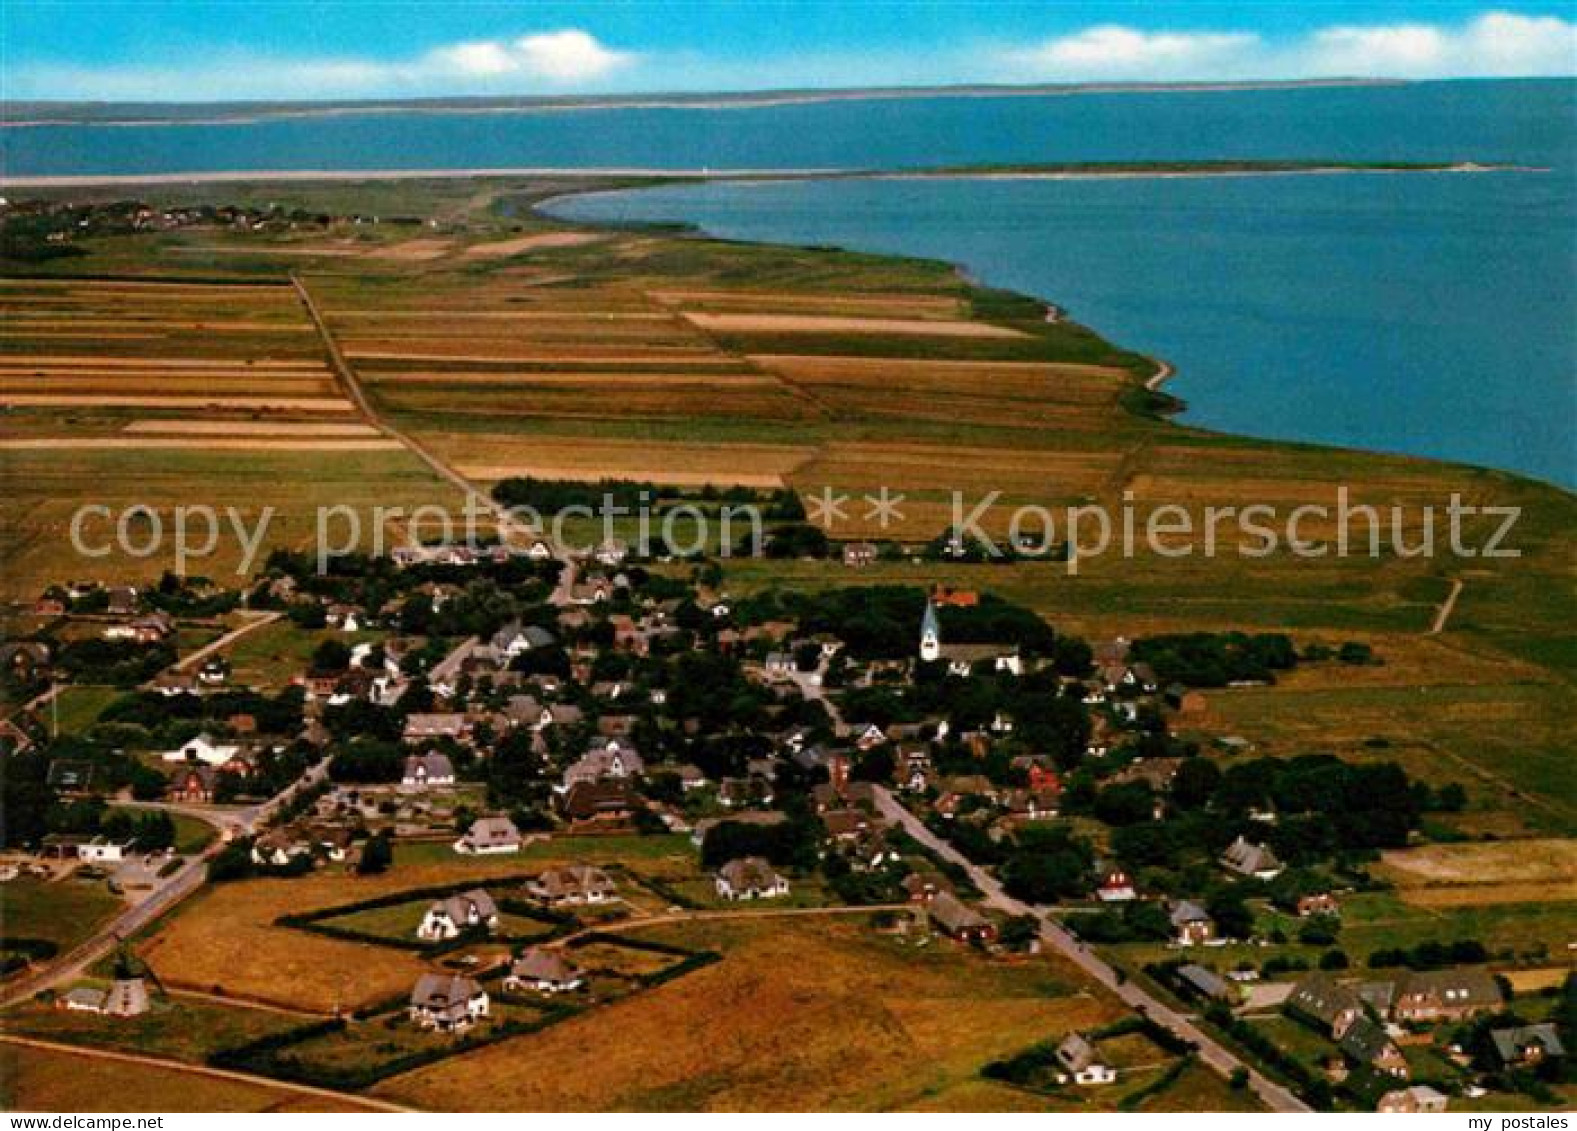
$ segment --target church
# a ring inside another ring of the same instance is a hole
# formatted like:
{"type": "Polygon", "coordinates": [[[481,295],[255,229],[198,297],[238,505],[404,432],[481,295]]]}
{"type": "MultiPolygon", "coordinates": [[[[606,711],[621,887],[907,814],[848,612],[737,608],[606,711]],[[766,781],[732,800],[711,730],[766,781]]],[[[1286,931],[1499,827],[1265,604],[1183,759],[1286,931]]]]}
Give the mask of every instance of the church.
{"type": "Polygon", "coordinates": [[[993,671],[1021,675],[1023,670],[1022,660],[1016,647],[991,644],[943,644],[939,613],[933,600],[928,600],[921,624],[918,655],[923,663],[945,662],[951,675],[967,677],[978,663],[989,662],[993,671]]]}

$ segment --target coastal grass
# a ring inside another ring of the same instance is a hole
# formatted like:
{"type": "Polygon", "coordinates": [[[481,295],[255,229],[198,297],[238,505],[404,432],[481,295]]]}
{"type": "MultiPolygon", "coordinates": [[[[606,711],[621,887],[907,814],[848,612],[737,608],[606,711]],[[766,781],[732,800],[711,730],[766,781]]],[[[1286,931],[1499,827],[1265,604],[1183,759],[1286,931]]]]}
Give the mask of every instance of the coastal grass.
{"type": "Polygon", "coordinates": [[[1005,962],[945,943],[923,948],[874,934],[867,926],[839,920],[741,920],[665,926],[642,934],[641,938],[722,950],[723,960],[671,983],[571,1018],[540,1033],[514,1039],[378,1084],[373,1094],[449,1111],[501,1106],[551,1110],[900,1110],[975,1079],[980,1064],[1032,1041],[1115,1017],[1117,1007],[1077,992],[1075,975],[1048,957],[1005,962]],[[583,1056],[588,1046],[602,1050],[594,1059],[583,1056]]]}
{"type": "Polygon", "coordinates": [[[222,1049],[282,1033],[302,1025],[301,1017],[263,1009],[228,1005],[183,996],[175,997],[154,993],[148,1012],[135,1017],[110,1019],[100,1015],[56,1008],[53,1004],[30,1002],[12,1009],[0,1017],[8,1034],[78,1045],[147,1054],[200,1064],[222,1049]]]}
{"type": "Polygon", "coordinates": [[[161,1066],[105,1059],[88,1050],[78,1052],[44,1049],[0,1042],[0,1105],[10,1111],[123,1113],[128,1111],[277,1112],[352,1112],[368,1110],[349,1095],[342,1100],[323,1095],[305,1095],[258,1080],[224,1079],[161,1066]]]}

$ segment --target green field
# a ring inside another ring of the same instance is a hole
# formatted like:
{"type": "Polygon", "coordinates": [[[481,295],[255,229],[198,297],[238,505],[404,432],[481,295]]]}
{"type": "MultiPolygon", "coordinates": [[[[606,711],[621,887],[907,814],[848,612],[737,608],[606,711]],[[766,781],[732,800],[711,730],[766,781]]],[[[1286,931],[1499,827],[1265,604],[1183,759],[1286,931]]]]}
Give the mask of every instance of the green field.
{"type": "Polygon", "coordinates": [[[61,1042],[144,1053],[203,1064],[214,1052],[292,1029],[304,1023],[301,1017],[265,1010],[225,1005],[183,996],[169,997],[154,993],[150,1011],[135,1018],[112,1018],[32,1003],[12,1009],[0,1017],[7,1033],[61,1042]]]}
{"type": "Polygon", "coordinates": [[[49,940],[65,951],[91,935],[95,928],[119,909],[120,901],[108,892],[103,883],[69,879],[56,882],[45,882],[30,878],[17,878],[0,886],[0,933],[9,938],[49,940]]]}
{"type": "Polygon", "coordinates": [[[46,709],[43,713],[53,726],[58,720],[59,732],[64,735],[78,735],[90,728],[108,706],[125,693],[121,688],[82,685],[63,686],[56,695],[53,708],[46,709]]]}

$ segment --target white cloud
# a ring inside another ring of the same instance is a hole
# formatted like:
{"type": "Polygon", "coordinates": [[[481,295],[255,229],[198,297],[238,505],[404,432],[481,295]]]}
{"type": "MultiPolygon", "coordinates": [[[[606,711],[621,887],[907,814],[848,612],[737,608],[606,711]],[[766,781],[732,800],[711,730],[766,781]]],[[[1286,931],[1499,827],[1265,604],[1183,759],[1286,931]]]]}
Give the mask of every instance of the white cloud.
{"type": "Polygon", "coordinates": [[[1488,12],[1455,29],[1417,23],[1387,25],[1330,27],[1317,32],[1303,50],[1299,64],[1304,74],[1359,74],[1395,77],[1508,76],[1570,74],[1577,69],[1577,25],[1556,17],[1531,17],[1505,12],[1488,12]]]}
{"type": "Polygon", "coordinates": [[[1458,25],[1424,22],[1326,25],[1292,37],[1275,38],[1229,27],[1204,30],[1144,29],[1107,22],[1027,45],[953,43],[930,51],[815,51],[744,57],[693,49],[641,54],[605,44],[588,31],[572,28],[534,32],[517,37],[456,42],[402,60],[349,56],[301,57],[215,52],[187,61],[99,68],[13,63],[4,75],[9,99],[209,101],[287,98],[305,99],[573,92],[705,91],[980,82],[1209,81],[1335,77],[1427,78],[1564,75],[1577,74],[1577,22],[1490,10],[1458,25]]]}
{"type": "Polygon", "coordinates": [[[1201,74],[1259,48],[1258,35],[1237,32],[1209,33],[1149,32],[1118,25],[1100,25],[1026,49],[1009,52],[1009,63],[1019,70],[1073,79],[1167,77],[1182,73],[1201,74]]]}
{"type": "Polygon", "coordinates": [[[1148,31],[1117,25],[1104,25],[1053,38],[1032,47],[1000,50],[994,56],[1000,73],[1021,81],[1178,80],[1219,80],[1354,77],[1428,78],[1563,75],[1577,73],[1577,24],[1558,17],[1534,17],[1493,10],[1455,27],[1421,22],[1327,26],[1295,38],[1271,42],[1250,31],[1148,31]]]}
{"type": "Polygon", "coordinates": [[[575,85],[604,77],[634,61],[634,54],[608,48],[587,32],[575,28],[530,35],[511,41],[478,41],[457,44],[432,51],[415,69],[417,74],[491,80],[509,77],[558,85],[575,85]]]}
{"type": "Polygon", "coordinates": [[[517,65],[504,45],[494,41],[482,41],[456,44],[452,46],[438,49],[429,57],[436,69],[449,70],[457,74],[486,77],[493,77],[510,73],[517,65]]]}
{"type": "Polygon", "coordinates": [[[565,29],[504,40],[467,41],[441,46],[412,59],[390,60],[350,57],[278,57],[231,52],[211,56],[189,67],[176,65],[91,68],[39,66],[14,68],[7,76],[8,98],[21,99],[208,101],[286,98],[309,99],[375,96],[408,96],[477,93],[504,94],[554,93],[584,88],[636,66],[643,58],[632,52],[612,49],[584,30],[565,29]]]}
{"type": "Polygon", "coordinates": [[[633,58],[629,54],[608,49],[587,33],[577,30],[565,30],[560,32],[527,36],[518,40],[515,46],[528,71],[555,82],[577,82],[601,77],[627,64],[633,58]]]}

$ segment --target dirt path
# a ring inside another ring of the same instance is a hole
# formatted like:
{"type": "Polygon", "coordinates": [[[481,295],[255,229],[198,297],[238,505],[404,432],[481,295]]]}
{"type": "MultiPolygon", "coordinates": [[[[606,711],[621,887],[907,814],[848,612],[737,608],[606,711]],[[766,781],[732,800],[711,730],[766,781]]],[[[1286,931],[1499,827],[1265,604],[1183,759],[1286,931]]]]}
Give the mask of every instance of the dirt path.
{"type": "Polygon", "coordinates": [[[166,995],[173,998],[183,998],[211,1003],[229,1008],[237,1008],[312,1021],[323,1021],[335,1017],[334,1013],[294,1008],[257,999],[229,996],[178,987],[166,988],[166,995]]]}
{"type": "MultiPolygon", "coordinates": [[[[441,459],[425,445],[381,418],[370,402],[354,370],[336,340],[310,291],[300,276],[292,271],[290,280],[328,353],[331,370],[360,415],[371,425],[402,444],[442,479],[451,484],[480,509],[493,515],[501,538],[507,539],[512,535],[523,540],[536,540],[541,537],[536,531],[515,520],[506,509],[454,468],[441,459]]],[[[574,564],[567,547],[553,546],[554,556],[563,564],[559,582],[550,599],[556,605],[567,605],[575,573],[574,564]]]]}
{"type": "Polygon", "coordinates": [[[1437,635],[1443,632],[1465,586],[1465,582],[1461,579],[1453,579],[1451,589],[1439,608],[1432,624],[1426,635],[1437,635]]]}
{"type": "Polygon", "coordinates": [[[380,1099],[231,1070],[193,1064],[172,1059],[0,1034],[0,1042],[53,1052],[157,1068],[252,1085],[278,1091],[360,1105],[373,1111],[411,1113],[421,1110],[380,1099]]]}
{"type": "Polygon", "coordinates": [[[182,658],[169,670],[177,672],[188,670],[200,664],[211,656],[230,646],[243,637],[281,619],[285,615],[278,611],[254,611],[244,614],[251,618],[248,623],[240,626],[182,658]]]}
{"type": "Polygon", "coordinates": [[[768,908],[758,907],[736,910],[711,910],[681,911],[660,915],[648,916],[588,927],[557,940],[557,945],[562,945],[585,936],[602,933],[617,933],[657,926],[721,920],[872,914],[887,911],[920,912],[920,907],[907,903],[852,906],[768,908]]]}

